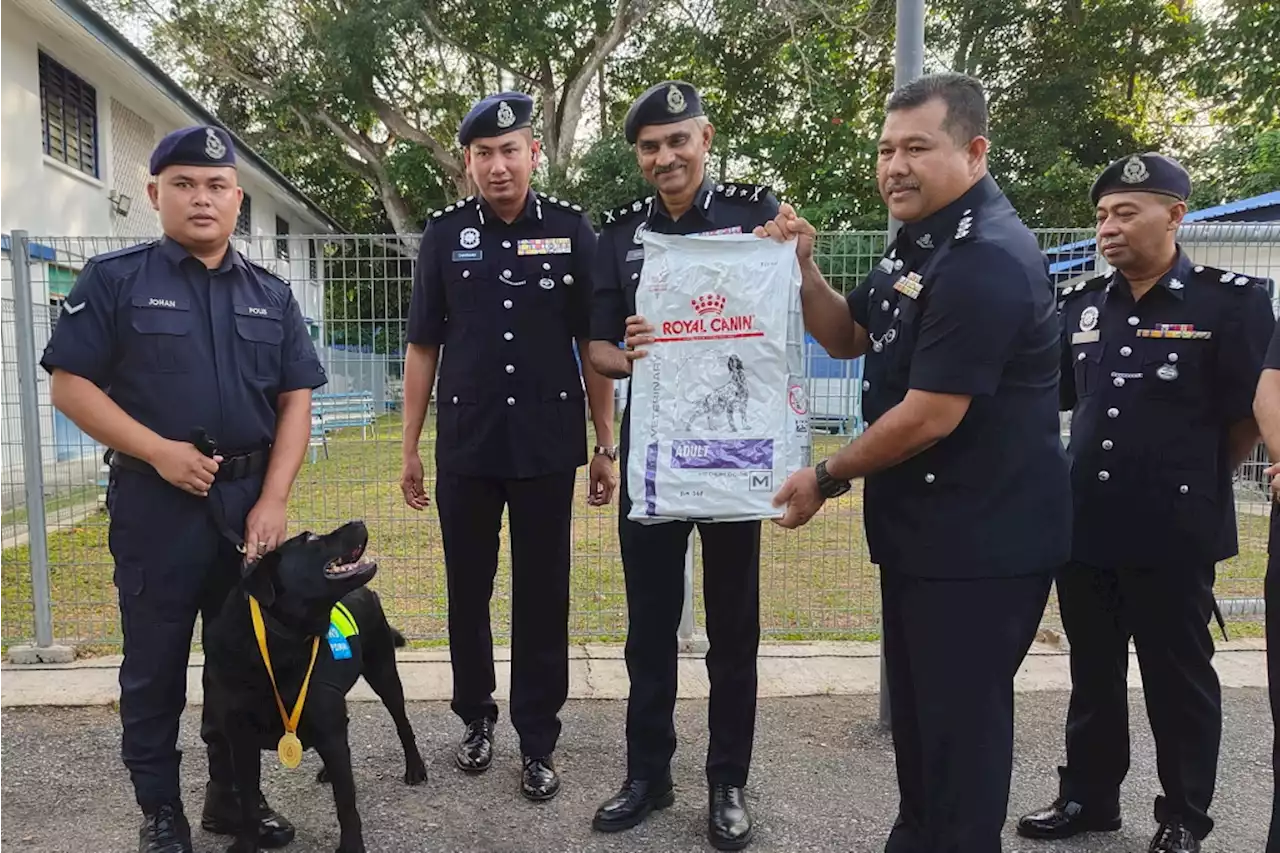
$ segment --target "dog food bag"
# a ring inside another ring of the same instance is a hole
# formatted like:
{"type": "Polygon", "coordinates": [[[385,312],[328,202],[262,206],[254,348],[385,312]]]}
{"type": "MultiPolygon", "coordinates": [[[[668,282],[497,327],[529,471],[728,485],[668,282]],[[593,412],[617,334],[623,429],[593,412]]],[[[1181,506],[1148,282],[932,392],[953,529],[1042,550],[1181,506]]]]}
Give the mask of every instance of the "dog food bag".
{"type": "Polygon", "coordinates": [[[632,520],[654,523],[672,520],[739,521],[782,517],[784,508],[772,507],[772,498],[787,476],[808,463],[809,434],[802,366],[803,327],[800,309],[800,274],[795,242],[782,243],[748,234],[678,236],[642,233],[645,260],[637,292],[637,312],[653,325],[655,341],[646,357],[635,362],[631,381],[630,444],[627,475],[632,520]]]}

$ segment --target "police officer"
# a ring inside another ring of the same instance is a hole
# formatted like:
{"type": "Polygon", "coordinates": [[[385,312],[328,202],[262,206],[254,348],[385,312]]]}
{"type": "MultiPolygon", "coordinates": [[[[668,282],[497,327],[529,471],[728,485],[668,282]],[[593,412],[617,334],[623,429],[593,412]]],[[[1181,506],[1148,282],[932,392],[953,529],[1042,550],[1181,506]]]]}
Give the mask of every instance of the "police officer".
{"type": "Polygon", "coordinates": [[[782,527],[802,526],[828,498],[847,492],[851,479],[865,478],[865,523],[872,560],[880,566],[885,656],[901,805],[886,852],[998,853],[1008,798],[1013,748],[1013,678],[1035,635],[1055,569],[1066,557],[1069,545],[1068,465],[1060,442],[1056,392],[1058,331],[1053,292],[1037,242],[987,171],[987,111],[981,82],[958,74],[921,77],[892,93],[879,143],[878,183],[890,213],[904,225],[874,270],[846,300],[826,284],[812,257],[813,228],[789,208],[765,229],[771,237],[800,237],[803,317],[810,332],[836,358],[867,356],[862,404],[869,428],[843,450],[788,479],[774,500],[787,505],[782,527]]]}
{"type": "MultiPolygon", "coordinates": [[[[1272,615],[1280,611],[1280,324],[1278,324],[1268,347],[1253,406],[1255,417],[1273,463],[1264,473],[1271,478],[1272,503],[1268,562],[1264,584],[1265,606],[1272,615]]],[[[1280,620],[1273,618],[1266,622],[1266,638],[1269,693],[1274,731],[1272,749],[1273,783],[1273,805],[1265,853],[1280,853],[1280,620]]]]}
{"type": "MultiPolygon", "coordinates": [[[[195,617],[200,612],[206,629],[239,579],[240,541],[250,560],[275,547],[285,536],[287,498],[309,442],[311,392],[326,381],[289,284],[243,258],[229,243],[242,198],[232,140],[222,128],[199,126],[172,132],[153,150],[148,195],[160,218],[164,238],[91,258],[71,290],[41,363],[52,376],[52,403],[89,435],[109,448],[109,536],[121,613],[124,657],[120,672],[123,757],[144,815],[138,850],[165,853],[191,850],[190,829],[180,801],[178,727],[186,696],[186,672],[195,617]]],[[[229,746],[208,720],[201,726],[210,766],[201,826],[214,833],[237,834],[240,815],[229,746]]],[[[294,828],[263,802],[258,836],[263,847],[281,847],[294,837],[294,828]]]]}
{"type": "Polygon", "coordinates": [[[510,514],[512,563],[512,655],[511,716],[523,753],[522,793],[534,802],[552,798],[561,786],[552,755],[560,733],[558,714],[568,690],[568,621],[572,499],[578,468],[586,462],[584,385],[598,441],[589,469],[589,504],[607,504],[615,484],[612,382],[575,361],[574,341],[585,351],[595,236],[580,206],[530,190],[529,181],[540,154],[530,128],[533,101],[524,94],[505,92],[478,101],[459,126],[468,173],[480,192],[434,213],[424,229],[414,280],[406,358],[402,488],[409,507],[421,510],[428,504],[418,443],[439,364],[437,396],[436,491],[444,549],[449,606],[448,624],[454,688],[452,708],[466,726],[454,760],[463,771],[482,772],[490,766],[497,709],[489,614],[504,504],[510,514]]]}
{"type": "MultiPolygon", "coordinates": [[[[604,213],[597,263],[590,356],[598,371],[615,378],[630,377],[633,362],[652,341],[652,328],[636,312],[636,291],[643,263],[642,230],[668,234],[746,233],[775,216],[779,205],[768,188],[751,184],[716,184],[706,176],[706,162],[714,134],[695,87],[683,81],[665,81],[649,89],[632,104],[625,120],[625,139],[635,147],[640,170],[658,194],[604,213]]],[[[625,484],[620,492],[619,536],[625,576],[629,621],[625,654],[631,682],[626,729],[628,756],[627,778],[617,795],[598,808],[592,824],[600,831],[628,829],[674,801],[669,765],[676,745],[673,715],[676,697],[677,633],[683,600],[684,555],[693,524],[682,521],[647,526],[629,520],[630,500],[625,484]]],[[[719,849],[740,849],[749,843],[753,829],[744,797],[753,743],[757,689],[756,658],[759,636],[759,522],[697,523],[703,545],[704,585],[710,646],[706,659],[711,688],[709,715],[710,741],[706,765],[709,788],[709,839],[719,849]]],[[[622,466],[625,478],[630,408],[622,425],[622,466]]]]}
{"type": "Polygon", "coordinates": [[[1159,827],[1148,849],[1154,853],[1197,851],[1214,824],[1207,813],[1214,790],[1221,726],[1220,684],[1211,663],[1214,647],[1207,625],[1214,603],[1215,563],[1238,553],[1231,480],[1233,471],[1256,446],[1258,432],[1251,403],[1274,322],[1267,292],[1249,277],[1193,263],[1175,240],[1192,186],[1186,171],[1171,158],[1148,152],[1111,162],[1092,185],[1099,249],[1115,271],[1067,288],[1062,309],[1061,408],[1070,410],[1074,529],[1071,560],[1056,576],[1063,625],[1069,641],[1073,690],[1066,723],[1066,765],[1059,768],[1060,794],[1051,805],[1020,818],[1018,833],[1031,838],[1063,838],[1085,831],[1111,831],[1120,827],[1119,788],[1129,766],[1126,672],[1130,637],[1136,646],[1164,795],[1156,798],[1154,811],[1159,827]]]}

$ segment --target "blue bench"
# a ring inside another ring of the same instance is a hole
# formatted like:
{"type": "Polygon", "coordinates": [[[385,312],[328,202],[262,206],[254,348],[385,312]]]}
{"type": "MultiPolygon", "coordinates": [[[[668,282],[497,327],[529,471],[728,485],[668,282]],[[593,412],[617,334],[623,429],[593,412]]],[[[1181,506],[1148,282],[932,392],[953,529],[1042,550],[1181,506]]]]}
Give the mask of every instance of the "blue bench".
{"type": "Polygon", "coordinates": [[[322,446],[326,460],[328,456],[327,436],[331,431],[344,428],[361,427],[362,439],[367,439],[369,430],[373,431],[376,439],[376,419],[373,395],[369,391],[314,395],[312,399],[312,421],[310,447],[311,461],[316,462],[317,448],[322,446]]]}

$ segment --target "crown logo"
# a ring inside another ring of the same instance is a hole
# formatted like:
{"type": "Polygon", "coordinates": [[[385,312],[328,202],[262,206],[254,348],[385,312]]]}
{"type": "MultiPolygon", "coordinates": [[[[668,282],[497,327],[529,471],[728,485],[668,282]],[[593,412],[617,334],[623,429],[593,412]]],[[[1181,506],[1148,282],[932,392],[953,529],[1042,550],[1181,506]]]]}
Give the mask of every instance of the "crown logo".
{"type": "Polygon", "coordinates": [[[704,294],[690,301],[697,315],[718,314],[722,314],[726,301],[726,297],[716,294],[704,294]]]}

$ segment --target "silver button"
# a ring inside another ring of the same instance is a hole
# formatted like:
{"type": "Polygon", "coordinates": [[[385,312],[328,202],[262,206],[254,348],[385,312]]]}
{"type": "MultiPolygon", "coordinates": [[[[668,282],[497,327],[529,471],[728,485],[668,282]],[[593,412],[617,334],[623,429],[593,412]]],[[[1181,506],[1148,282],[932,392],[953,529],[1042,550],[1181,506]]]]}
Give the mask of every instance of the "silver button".
{"type": "Polygon", "coordinates": [[[870,389],[871,384],[868,380],[864,380],[862,384],[862,389],[865,391],[870,389]]]}
{"type": "Polygon", "coordinates": [[[470,271],[468,270],[463,270],[462,275],[463,279],[471,277],[470,276],[470,271]]]}
{"type": "Polygon", "coordinates": [[[1077,360],[1079,361],[1083,361],[1086,357],[1086,353],[1082,352],[1080,352],[1077,356],[1077,360]]]}
{"type": "Polygon", "coordinates": [[[1108,408],[1107,413],[1108,417],[1113,419],[1118,417],[1120,413],[1119,408],[1108,408]]]}
{"type": "Polygon", "coordinates": [[[1098,477],[1099,481],[1106,482],[1110,478],[1109,472],[1105,470],[1098,471],[1098,477]]]}
{"type": "Polygon", "coordinates": [[[875,289],[874,287],[869,289],[869,298],[874,298],[875,289]]]}
{"type": "Polygon", "coordinates": [[[1186,485],[1180,485],[1179,489],[1180,493],[1185,495],[1189,493],[1189,487],[1186,485]]]}
{"type": "Polygon", "coordinates": [[[509,341],[513,340],[514,336],[512,332],[508,331],[509,332],[505,332],[503,336],[505,340],[509,341]]]}
{"type": "Polygon", "coordinates": [[[888,300],[884,300],[881,304],[881,309],[885,311],[889,310],[890,304],[888,300]]]}
{"type": "Polygon", "coordinates": [[[563,391],[561,391],[559,395],[560,399],[563,400],[567,400],[567,392],[563,391]]]}
{"type": "Polygon", "coordinates": [[[1123,346],[1120,350],[1121,356],[1126,357],[1131,356],[1132,352],[1132,348],[1128,346],[1123,346]]]}
{"type": "Polygon", "coordinates": [[[548,271],[552,268],[551,267],[550,263],[543,262],[543,269],[548,271]]]}
{"type": "Polygon", "coordinates": [[[513,303],[510,299],[506,299],[503,303],[504,308],[509,309],[513,308],[513,303]]]}
{"type": "Polygon", "coordinates": [[[456,405],[459,401],[459,399],[456,395],[452,397],[452,403],[456,405]]]}
{"type": "Polygon", "coordinates": [[[510,278],[512,274],[511,270],[508,269],[503,271],[503,277],[508,278],[510,278]]]}
{"type": "Polygon", "coordinates": [[[1125,379],[1122,377],[1115,377],[1113,380],[1113,384],[1117,387],[1123,387],[1125,384],[1125,379]]]}
{"type": "Polygon", "coordinates": [[[900,270],[904,265],[904,261],[901,259],[896,259],[894,265],[895,270],[900,270]]]}
{"type": "Polygon", "coordinates": [[[502,246],[504,249],[508,249],[512,246],[511,245],[510,241],[505,240],[502,242],[502,246]]]}
{"type": "Polygon", "coordinates": [[[505,367],[506,373],[511,374],[515,372],[515,367],[511,364],[507,364],[505,367]]]}
{"type": "Polygon", "coordinates": [[[567,285],[572,285],[574,282],[574,277],[570,274],[566,274],[563,278],[563,283],[567,285]]]}
{"type": "Polygon", "coordinates": [[[1110,450],[1114,447],[1112,440],[1107,439],[1102,442],[1102,448],[1106,451],[1110,450]]]}
{"type": "Polygon", "coordinates": [[[895,317],[899,316],[900,310],[899,308],[895,308],[893,312],[893,316],[895,317]]]}
{"type": "Polygon", "coordinates": [[[873,344],[873,350],[878,353],[883,350],[883,344],[878,341],[873,344]]]}
{"type": "Polygon", "coordinates": [[[639,276],[639,273],[632,273],[631,278],[633,280],[637,280],[639,276]]]}
{"type": "Polygon", "coordinates": [[[927,473],[924,478],[927,483],[931,484],[935,482],[936,476],[932,473],[927,473]]]}
{"type": "Polygon", "coordinates": [[[508,406],[513,406],[516,402],[514,397],[508,397],[506,400],[508,406]]]}
{"type": "Polygon", "coordinates": [[[1178,353],[1169,353],[1168,356],[1168,361],[1172,363],[1178,361],[1178,353]]]}
{"type": "Polygon", "coordinates": [[[1130,326],[1137,326],[1141,320],[1136,316],[1130,316],[1127,321],[1130,326]]]}

